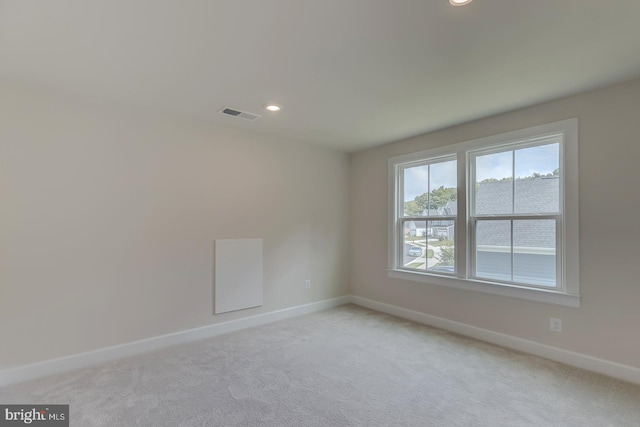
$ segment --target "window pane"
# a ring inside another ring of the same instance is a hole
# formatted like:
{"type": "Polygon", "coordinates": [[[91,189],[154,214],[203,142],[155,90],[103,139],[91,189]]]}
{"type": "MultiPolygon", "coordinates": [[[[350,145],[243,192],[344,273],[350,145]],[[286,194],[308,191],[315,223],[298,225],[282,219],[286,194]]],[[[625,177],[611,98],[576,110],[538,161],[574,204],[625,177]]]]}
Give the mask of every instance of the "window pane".
{"type": "Polygon", "coordinates": [[[509,151],[493,154],[483,155],[475,157],[475,186],[476,190],[475,201],[475,212],[480,215],[485,214],[508,214],[513,213],[513,151],[509,151]]]}
{"type": "Polygon", "coordinates": [[[435,221],[403,221],[403,238],[402,267],[430,271],[445,274],[453,274],[455,270],[455,246],[454,242],[455,236],[455,222],[451,220],[435,221]]]}
{"type": "Polygon", "coordinates": [[[452,220],[438,220],[434,221],[428,221],[427,226],[427,233],[428,237],[427,248],[427,270],[436,273],[451,274],[455,274],[455,222],[452,220]]]}
{"type": "Polygon", "coordinates": [[[479,220],[476,224],[476,251],[475,255],[476,265],[476,277],[483,278],[505,281],[511,281],[511,221],[507,220],[497,220],[493,221],[483,220],[479,220]]]}
{"type": "Polygon", "coordinates": [[[515,196],[514,201],[515,213],[547,213],[559,211],[559,143],[551,144],[515,150],[515,196]]]}
{"type": "Polygon", "coordinates": [[[405,168],[404,170],[403,183],[404,181],[403,190],[404,216],[420,216],[425,214],[424,209],[426,208],[428,191],[428,165],[405,168]]]}
{"type": "Polygon", "coordinates": [[[429,199],[428,214],[432,216],[437,216],[441,215],[448,216],[455,216],[457,212],[457,162],[454,160],[431,164],[429,167],[429,180],[430,184],[429,189],[430,190],[429,199]]]}
{"type": "Polygon", "coordinates": [[[513,226],[513,243],[514,247],[513,266],[513,281],[523,283],[545,286],[556,287],[556,220],[515,220],[513,226]]]}
{"type": "Polygon", "coordinates": [[[424,270],[427,268],[427,253],[426,249],[427,239],[427,225],[426,221],[404,221],[403,226],[403,244],[402,263],[403,267],[424,270]]]}

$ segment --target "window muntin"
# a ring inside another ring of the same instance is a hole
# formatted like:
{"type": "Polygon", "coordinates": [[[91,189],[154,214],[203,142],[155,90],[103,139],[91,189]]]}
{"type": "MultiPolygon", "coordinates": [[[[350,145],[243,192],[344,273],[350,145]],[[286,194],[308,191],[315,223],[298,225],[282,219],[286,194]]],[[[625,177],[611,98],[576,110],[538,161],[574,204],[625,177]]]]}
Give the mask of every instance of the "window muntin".
{"type": "Polygon", "coordinates": [[[580,303],[579,294],[577,118],[562,121],[397,157],[389,159],[390,217],[389,240],[389,273],[391,277],[578,307],[580,303]],[[422,184],[422,190],[430,194],[435,186],[434,165],[444,160],[455,162],[457,171],[457,210],[447,217],[442,210],[425,209],[404,210],[406,203],[413,201],[418,193],[405,186],[405,169],[421,166],[421,174],[430,182],[422,184]],[[410,236],[405,230],[434,235],[438,219],[451,221],[453,265],[436,262],[435,253],[430,253],[440,243],[425,236],[410,236]],[[487,183],[498,183],[492,191],[499,193],[502,201],[498,204],[488,204],[481,199],[489,195],[487,183]],[[503,259],[496,263],[495,257],[503,259]]]}

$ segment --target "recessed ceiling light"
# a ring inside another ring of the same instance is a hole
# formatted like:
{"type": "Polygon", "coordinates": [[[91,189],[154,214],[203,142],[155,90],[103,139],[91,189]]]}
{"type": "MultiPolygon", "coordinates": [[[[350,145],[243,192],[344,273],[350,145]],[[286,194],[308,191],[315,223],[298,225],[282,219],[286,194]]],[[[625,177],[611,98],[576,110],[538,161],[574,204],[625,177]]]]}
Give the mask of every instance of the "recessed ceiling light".
{"type": "Polygon", "coordinates": [[[280,111],[281,109],[278,105],[272,104],[265,106],[265,108],[269,111],[274,112],[280,111]]]}
{"type": "Polygon", "coordinates": [[[449,0],[451,5],[456,6],[460,6],[465,5],[471,3],[472,0],[449,0]]]}

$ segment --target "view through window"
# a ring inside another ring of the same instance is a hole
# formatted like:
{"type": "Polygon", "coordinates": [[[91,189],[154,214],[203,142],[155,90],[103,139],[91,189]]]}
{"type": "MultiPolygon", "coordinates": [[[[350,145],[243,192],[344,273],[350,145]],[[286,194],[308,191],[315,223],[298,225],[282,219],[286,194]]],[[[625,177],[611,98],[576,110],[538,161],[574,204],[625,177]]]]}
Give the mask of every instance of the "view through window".
{"type": "Polygon", "coordinates": [[[532,291],[545,290],[572,296],[578,296],[577,119],[564,121],[452,145],[390,159],[390,274],[402,278],[498,293],[514,294],[503,287],[532,291]],[[491,284],[503,286],[500,290],[491,290],[491,284]]]}

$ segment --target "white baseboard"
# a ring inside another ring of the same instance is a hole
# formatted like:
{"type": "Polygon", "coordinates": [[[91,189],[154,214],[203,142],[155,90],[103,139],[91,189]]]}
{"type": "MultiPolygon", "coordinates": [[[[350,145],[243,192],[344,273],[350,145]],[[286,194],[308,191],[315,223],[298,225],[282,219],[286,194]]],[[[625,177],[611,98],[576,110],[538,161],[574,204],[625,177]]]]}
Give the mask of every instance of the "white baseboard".
{"type": "Polygon", "coordinates": [[[0,387],[10,384],[29,380],[89,366],[178,344],[207,338],[222,334],[315,312],[346,304],[351,303],[410,320],[498,345],[549,359],[630,382],[640,384],[640,368],[621,364],[511,336],[412,310],[356,296],[350,295],[247,317],[188,330],[164,335],[36,363],[0,370],[0,387]]]}
{"type": "Polygon", "coordinates": [[[441,329],[480,340],[545,358],[633,383],[640,384],[640,369],[638,368],[550,346],[458,322],[384,303],[357,296],[352,295],[348,298],[351,303],[441,329]]]}
{"type": "Polygon", "coordinates": [[[345,296],[289,308],[219,323],[122,344],[98,349],[91,351],[16,367],[0,370],[0,387],[6,385],[29,380],[89,366],[178,344],[207,338],[226,333],[323,310],[345,304],[350,301],[349,296],[345,296]]]}

